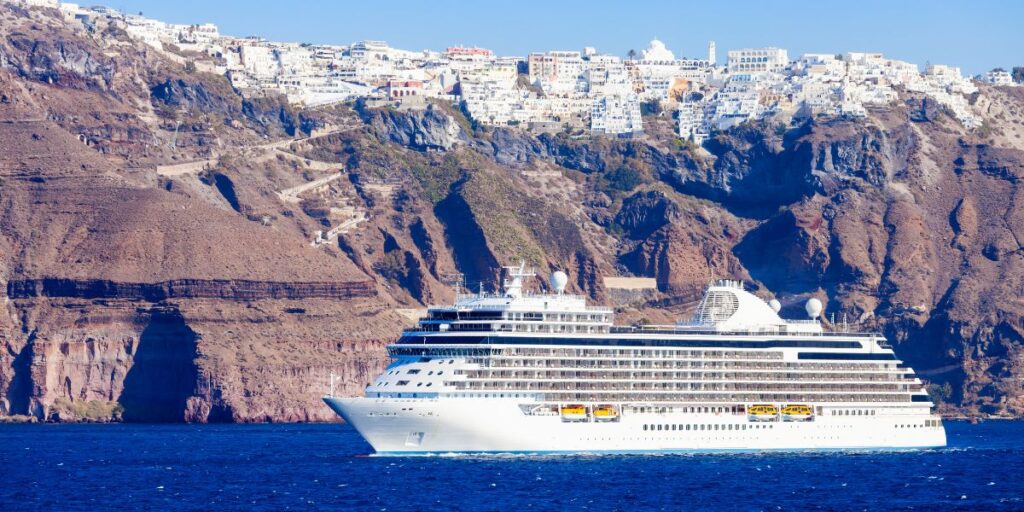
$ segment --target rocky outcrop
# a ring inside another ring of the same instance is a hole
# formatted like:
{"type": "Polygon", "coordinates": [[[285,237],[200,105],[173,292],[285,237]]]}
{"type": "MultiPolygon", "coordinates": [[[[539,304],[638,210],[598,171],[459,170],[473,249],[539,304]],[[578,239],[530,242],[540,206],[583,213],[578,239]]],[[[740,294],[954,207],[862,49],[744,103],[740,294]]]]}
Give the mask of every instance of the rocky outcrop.
{"type": "Polygon", "coordinates": [[[209,280],[185,279],[153,283],[124,283],[105,280],[81,280],[54,278],[39,279],[16,279],[7,282],[7,296],[11,299],[18,299],[42,297],[59,298],[114,299],[158,302],[170,299],[195,298],[210,298],[243,301],[267,299],[282,299],[295,300],[315,298],[345,299],[376,296],[377,292],[372,282],[312,282],[308,283],[237,280],[209,280]]]}
{"type": "Polygon", "coordinates": [[[16,71],[21,77],[63,87],[105,89],[111,85],[116,69],[110,59],[105,57],[93,47],[73,38],[52,40],[39,38],[27,33],[15,32],[7,36],[6,43],[10,48],[0,61],[16,71]]]}
{"type": "Polygon", "coordinates": [[[372,109],[362,108],[360,113],[364,121],[379,138],[420,151],[433,150],[450,150],[457,144],[466,142],[466,136],[457,122],[441,109],[431,105],[422,110],[400,111],[376,108],[372,109]]]}

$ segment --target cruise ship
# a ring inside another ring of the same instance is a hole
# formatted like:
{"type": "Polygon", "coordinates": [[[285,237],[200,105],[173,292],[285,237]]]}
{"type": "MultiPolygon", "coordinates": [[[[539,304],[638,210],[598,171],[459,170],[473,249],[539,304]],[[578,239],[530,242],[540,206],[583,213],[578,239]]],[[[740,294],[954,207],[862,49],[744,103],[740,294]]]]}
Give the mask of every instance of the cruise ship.
{"type": "Polygon", "coordinates": [[[552,274],[548,293],[526,293],[524,283],[535,274],[521,266],[509,267],[500,293],[459,294],[452,305],[428,308],[426,316],[387,349],[393,361],[360,397],[324,396],[325,403],[354,427],[378,454],[477,453],[610,453],[802,450],[910,449],[946,446],[945,430],[921,382],[880,334],[825,331],[820,321],[821,303],[813,298],[805,304],[810,319],[786,320],[779,317],[780,303],[761,299],[737,281],[717,281],[708,287],[691,320],[668,326],[615,326],[611,308],[589,306],[584,297],[565,293],[568,278],[562,271],[552,274]]]}

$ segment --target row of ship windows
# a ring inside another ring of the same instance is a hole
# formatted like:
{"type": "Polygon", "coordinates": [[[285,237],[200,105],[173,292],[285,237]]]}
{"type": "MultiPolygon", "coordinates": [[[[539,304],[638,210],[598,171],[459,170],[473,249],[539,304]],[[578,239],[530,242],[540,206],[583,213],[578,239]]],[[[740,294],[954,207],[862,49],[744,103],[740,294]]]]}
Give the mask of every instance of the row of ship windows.
{"type": "MultiPolygon", "coordinates": [[[[410,384],[410,381],[406,380],[400,380],[396,382],[396,386],[406,386],[410,384]]],[[[424,382],[418,382],[415,387],[422,387],[424,384],[424,382]]],[[[427,382],[425,387],[431,387],[433,383],[431,382],[427,382]]],[[[380,386],[388,386],[389,382],[383,382],[380,386]]]]}
{"type": "MultiPolygon", "coordinates": [[[[409,369],[404,373],[411,375],[415,375],[421,373],[421,369],[413,368],[415,369],[409,369]]],[[[396,375],[402,372],[399,370],[388,371],[388,375],[396,375]]],[[[438,375],[444,375],[444,370],[438,370],[436,373],[438,375]]],[[[434,375],[435,371],[431,370],[426,375],[434,375]]],[[[459,374],[458,370],[454,373],[459,374]]]]}
{"type": "MultiPolygon", "coordinates": [[[[490,353],[477,353],[472,356],[479,357],[537,359],[567,359],[609,361],[705,361],[709,360],[720,361],[758,361],[765,360],[782,362],[785,358],[782,350],[770,350],[722,351],[718,350],[674,351],[663,353],[659,351],[640,351],[625,354],[607,353],[587,353],[582,349],[579,354],[569,350],[553,348],[540,349],[531,353],[521,349],[507,350],[492,348],[490,353]]],[[[857,358],[844,356],[873,355],[857,352],[837,352],[835,358],[809,358],[813,359],[825,359],[834,364],[841,360],[852,360],[857,358]]],[[[885,359],[864,359],[862,364],[896,364],[891,354],[877,353],[885,359]]],[[[424,351],[436,350],[440,352],[453,349],[434,349],[418,347],[393,347],[397,348],[424,351]]]]}
{"type": "Polygon", "coordinates": [[[578,333],[605,334],[609,332],[608,327],[604,326],[588,326],[569,324],[546,324],[542,325],[526,324],[481,324],[455,323],[453,324],[430,324],[417,328],[418,331],[427,332],[439,332],[443,331],[456,332],[514,332],[537,333],[578,333]]]}
{"type": "MultiPolygon", "coordinates": [[[[469,345],[538,346],[581,347],[580,350],[598,351],[604,347],[634,347],[639,350],[662,350],[674,352],[686,347],[701,350],[716,349],[756,349],[805,348],[841,349],[859,349],[864,347],[861,341],[808,339],[718,340],[646,338],[615,338],[589,337],[585,339],[571,338],[554,339],[549,336],[511,336],[485,334],[477,335],[438,335],[408,331],[398,340],[397,345],[469,345]]],[[[430,327],[446,331],[528,331],[541,333],[560,332],[595,332],[599,328],[603,333],[608,327],[581,326],[556,324],[545,325],[497,324],[444,324],[430,327]]],[[[894,359],[890,353],[866,359],[894,359]]],[[[860,359],[863,357],[850,357],[851,354],[837,354],[843,359],[860,359]]]]}
{"type": "Polygon", "coordinates": [[[583,381],[579,380],[544,380],[530,381],[518,380],[496,381],[467,380],[448,383],[455,389],[498,389],[525,389],[533,391],[666,391],[715,391],[738,392],[763,391],[790,392],[812,392],[825,391],[848,392],[906,392],[911,391],[909,384],[839,384],[817,383],[793,383],[789,382],[775,383],[696,382],[680,381],[669,382],[636,380],[619,382],[602,380],[583,381]]]}
{"type": "Polygon", "coordinates": [[[685,370],[667,371],[616,371],[616,369],[596,370],[565,370],[561,369],[539,370],[507,370],[481,369],[479,370],[456,370],[454,375],[464,375],[470,378],[486,379],[505,378],[544,379],[560,379],[571,378],[613,380],[654,380],[659,379],[682,380],[727,380],[787,381],[801,380],[812,381],[852,381],[909,382],[904,380],[904,375],[892,373],[861,373],[857,374],[827,373],[738,372],[694,372],[685,370]]]}
{"type": "MultiPolygon", "coordinates": [[[[679,412],[688,413],[719,413],[730,412],[735,414],[740,412],[738,406],[727,407],[703,406],[690,407],[678,407],[679,412]]],[[[630,412],[643,413],[672,413],[676,411],[676,408],[672,406],[664,407],[642,406],[632,406],[630,412]]]]}
{"type": "MultiPolygon", "coordinates": [[[[708,407],[704,406],[696,407],[656,407],[642,406],[638,407],[634,406],[626,410],[633,413],[643,413],[662,414],[679,412],[682,413],[697,413],[742,415],[744,410],[743,406],[734,406],[726,408],[718,407],[708,407]]],[[[874,416],[875,410],[852,409],[848,410],[834,410],[830,412],[831,416],[874,416]]],[[[821,414],[822,409],[819,405],[817,414],[821,414]]]]}
{"type": "MultiPolygon", "coordinates": [[[[692,431],[719,430],[747,430],[748,424],[652,424],[643,424],[643,431],[692,431]]],[[[748,427],[751,429],[772,429],[775,427],[771,424],[753,424],[748,427]]]]}
{"type": "Polygon", "coordinates": [[[574,364],[585,364],[599,366],[610,364],[628,366],[658,364],[668,367],[684,367],[688,364],[697,363],[727,365],[751,365],[755,367],[774,367],[780,365],[797,365],[809,367],[817,366],[824,367],[830,366],[852,368],[874,367],[883,368],[897,368],[896,360],[882,360],[858,362],[841,362],[837,361],[819,362],[804,360],[797,362],[785,362],[780,352],[777,357],[759,356],[754,351],[746,355],[723,355],[709,354],[684,357],[631,357],[627,356],[617,357],[577,356],[566,354],[513,355],[505,354],[489,354],[469,356],[485,361],[518,363],[522,365],[549,365],[553,363],[574,364]]]}
{"type": "Polygon", "coordinates": [[[723,402],[734,402],[738,400],[750,402],[806,402],[810,401],[843,403],[844,402],[875,402],[880,403],[913,402],[912,396],[905,394],[871,395],[825,395],[809,396],[790,394],[752,395],[738,395],[732,394],[719,396],[707,395],[653,395],[631,394],[604,395],[551,393],[527,393],[523,392],[495,393],[477,393],[469,392],[447,393],[426,393],[376,392],[366,394],[373,397],[418,398],[440,397],[449,398],[527,398],[552,402],[584,402],[591,401],[614,402],[664,402],[668,401],[685,402],[706,401],[723,402]]]}
{"type": "Polygon", "coordinates": [[[578,349],[568,348],[548,348],[516,347],[498,349],[501,353],[495,355],[510,356],[544,356],[567,357],[603,357],[616,359],[633,358],[681,359],[696,358],[758,358],[781,359],[783,354],[777,350],[770,351],[762,350],[731,351],[725,350],[674,350],[641,348],[633,349],[619,349],[583,348],[578,349]]]}
{"type": "Polygon", "coordinates": [[[539,322],[567,321],[572,322],[611,322],[610,316],[606,314],[594,314],[590,313],[584,314],[560,313],[518,312],[503,312],[469,311],[465,312],[451,311],[438,311],[429,313],[428,320],[443,321],[474,321],[505,320],[539,322]]]}
{"type": "Polygon", "coordinates": [[[869,415],[874,416],[876,412],[875,410],[832,410],[831,413],[832,416],[856,416],[869,415]]]}
{"type": "MultiPolygon", "coordinates": [[[[724,384],[706,384],[692,383],[682,384],[676,383],[659,385],[639,385],[633,382],[628,390],[708,391],[790,391],[794,392],[809,391],[908,391],[907,386],[895,385],[881,385],[867,386],[847,385],[839,386],[783,384],[777,385],[755,384],[750,385],[724,384]]],[[[511,383],[503,383],[469,381],[450,384],[456,389],[506,389],[510,387],[540,392],[551,391],[590,390],[619,390],[616,386],[599,385],[587,387],[579,385],[575,387],[567,386],[558,389],[547,386],[546,382],[522,384],[510,386],[511,383]]],[[[397,380],[395,386],[410,386],[411,380],[397,380]]],[[[379,386],[388,386],[390,381],[383,381],[379,386]]],[[[422,387],[424,382],[416,382],[416,387],[422,387]]],[[[426,382],[426,387],[431,387],[434,382],[426,382]]]]}
{"type": "Polygon", "coordinates": [[[750,402],[870,402],[875,403],[914,402],[913,395],[905,393],[852,395],[848,394],[824,394],[808,395],[788,393],[754,394],[731,393],[727,394],[703,394],[699,395],[682,393],[676,394],[671,393],[659,394],[631,393],[569,393],[548,392],[539,394],[545,401],[558,402],[580,402],[597,401],[620,402],[735,402],[739,401],[750,402]]]}
{"type": "Polygon", "coordinates": [[[773,371],[796,370],[813,370],[875,372],[887,372],[898,369],[896,365],[805,363],[764,363],[704,361],[645,361],[641,360],[625,361],[568,360],[564,359],[530,360],[502,360],[495,358],[468,358],[467,363],[478,364],[484,368],[566,369],[603,370],[607,369],[664,370],[710,369],[723,370],[758,370],[773,371]]]}
{"type": "Polygon", "coordinates": [[[781,350],[769,351],[673,350],[636,349],[632,350],[612,349],[605,350],[597,349],[535,348],[509,348],[489,347],[441,348],[403,345],[402,339],[398,341],[398,346],[389,347],[391,357],[412,356],[459,357],[516,357],[554,357],[597,358],[616,360],[632,358],[637,359],[706,359],[710,358],[725,359],[765,359],[780,360],[784,358],[781,350]]]}
{"type": "MultiPolygon", "coordinates": [[[[761,363],[701,360],[682,361],[662,360],[603,360],[581,359],[517,359],[508,357],[495,356],[491,357],[467,357],[465,363],[477,364],[484,368],[527,368],[550,369],[628,369],[651,370],[704,369],[760,370],[825,370],[829,371],[846,370],[883,372],[901,369],[895,364],[887,363],[828,363],[794,362],[790,363],[776,362],[761,363]]],[[[430,361],[430,357],[421,357],[420,361],[430,361]]]]}

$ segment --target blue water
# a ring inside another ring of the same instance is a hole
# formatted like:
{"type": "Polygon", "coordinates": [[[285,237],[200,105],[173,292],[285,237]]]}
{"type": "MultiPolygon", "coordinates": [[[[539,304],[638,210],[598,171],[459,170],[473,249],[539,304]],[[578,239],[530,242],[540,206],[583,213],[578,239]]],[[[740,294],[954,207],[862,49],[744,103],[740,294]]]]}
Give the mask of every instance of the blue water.
{"type": "Polygon", "coordinates": [[[389,511],[412,510],[751,510],[862,510],[901,509],[1024,510],[1024,422],[988,422],[976,425],[954,422],[947,424],[950,448],[916,452],[817,453],[748,455],[544,456],[366,457],[370,449],[350,427],[339,425],[0,425],[0,510],[103,510],[126,509],[177,510],[298,510],[331,509],[389,511]]]}

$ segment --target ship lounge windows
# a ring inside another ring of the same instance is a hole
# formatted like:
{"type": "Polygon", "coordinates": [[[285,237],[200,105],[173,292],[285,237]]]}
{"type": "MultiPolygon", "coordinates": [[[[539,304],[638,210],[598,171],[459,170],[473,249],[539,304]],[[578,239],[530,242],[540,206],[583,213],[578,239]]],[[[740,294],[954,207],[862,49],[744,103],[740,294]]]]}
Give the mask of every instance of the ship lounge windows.
{"type": "Polygon", "coordinates": [[[404,385],[408,385],[410,381],[406,380],[399,380],[396,385],[402,386],[404,385]]]}

